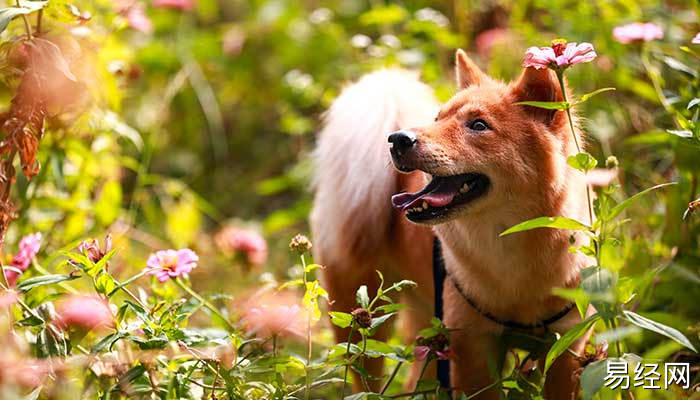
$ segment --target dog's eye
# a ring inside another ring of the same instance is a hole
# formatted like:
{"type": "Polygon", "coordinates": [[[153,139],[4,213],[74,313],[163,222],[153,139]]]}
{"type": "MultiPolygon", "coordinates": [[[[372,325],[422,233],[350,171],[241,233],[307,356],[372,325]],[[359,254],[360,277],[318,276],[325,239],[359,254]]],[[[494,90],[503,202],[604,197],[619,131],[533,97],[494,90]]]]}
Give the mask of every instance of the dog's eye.
{"type": "Polygon", "coordinates": [[[469,129],[476,131],[484,131],[488,129],[489,129],[489,127],[485,121],[481,119],[477,119],[473,121],[471,121],[468,125],[469,129]]]}

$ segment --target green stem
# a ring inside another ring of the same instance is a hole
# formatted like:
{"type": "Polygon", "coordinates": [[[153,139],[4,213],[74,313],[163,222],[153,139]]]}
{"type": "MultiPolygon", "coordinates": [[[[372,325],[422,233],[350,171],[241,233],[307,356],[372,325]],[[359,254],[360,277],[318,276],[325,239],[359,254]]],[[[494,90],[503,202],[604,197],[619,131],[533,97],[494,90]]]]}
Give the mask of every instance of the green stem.
{"type": "Polygon", "coordinates": [[[121,283],[118,283],[117,279],[113,279],[118,285],[109,293],[106,295],[109,297],[113,296],[118,290],[122,289],[134,281],[145,275],[148,271],[145,269],[130,278],[129,278],[125,281],[121,283]]]}
{"type": "Polygon", "coordinates": [[[176,284],[186,292],[196,299],[201,303],[208,309],[218,317],[224,321],[224,322],[231,331],[235,331],[236,329],[230,321],[225,317],[210,303],[186,284],[182,282],[179,277],[174,279],[176,284]]]}
{"type": "MultiPolygon", "coordinates": [[[[563,70],[557,70],[556,73],[561,90],[564,101],[566,104],[566,112],[570,128],[575,144],[578,153],[581,153],[581,148],[578,142],[577,136],[573,124],[573,120],[571,114],[571,106],[568,102],[566,91],[563,78],[563,70]]],[[[584,180],[584,185],[586,194],[587,202],[588,213],[591,226],[593,225],[593,214],[590,193],[588,185],[584,180]]],[[[586,175],[586,172],[583,173],[586,175]]]]}
{"type": "Polygon", "coordinates": [[[652,83],[658,98],[661,104],[667,112],[672,112],[672,109],[670,103],[664,94],[659,81],[657,73],[654,71],[650,63],[648,50],[646,46],[643,46],[641,50],[641,61],[647,75],[652,83]]]}
{"type": "MultiPolygon", "coordinates": [[[[616,347],[617,355],[618,357],[622,357],[622,351],[620,341],[625,339],[621,338],[620,339],[616,341],[616,347]]],[[[610,321],[610,324],[613,330],[617,330],[617,324],[614,318],[610,321]]]]}
{"type": "MultiPolygon", "coordinates": [[[[341,399],[345,397],[345,392],[347,384],[347,379],[349,367],[349,364],[346,364],[344,374],[342,389],[340,395],[341,399]]],[[[354,322],[351,326],[350,331],[347,342],[346,351],[346,358],[350,351],[351,340],[354,333],[354,327],[355,329],[354,322]]]]}
{"type": "MultiPolygon", "coordinates": [[[[307,362],[305,370],[305,387],[306,385],[305,394],[305,399],[308,400],[310,399],[310,387],[311,383],[310,378],[311,378],[309,373],[312,356],[311,320],[311,310],[307,309],[308,313],[307,320],[307,362]]],[[[307,278],[306,264],[305,259],[303,254],[300,255],[303,269],[303,275],[304,287],[306,291],[308,279],[307,278]]]]}
{"type": "MultiPolygon", "coordinates": [[[[424,375],[430,362],[432,361],[432,357],[428,356],[426,359],[419,376],[417,381],[416,382],[416,386],[413,391],[417,391],[418,386],[424,375]]],[[[428,394],[424,393],[422,395],[424,399],[427,399],[427,395],[428,394]]]]}
{"type": "Polygon", "coordinates": [[[388,389],[392,381],[393,381],[402,365],[403,365],[403,362],[398,362],[387,381],[381,390],[380,394],[384,394],[388,389]]]}

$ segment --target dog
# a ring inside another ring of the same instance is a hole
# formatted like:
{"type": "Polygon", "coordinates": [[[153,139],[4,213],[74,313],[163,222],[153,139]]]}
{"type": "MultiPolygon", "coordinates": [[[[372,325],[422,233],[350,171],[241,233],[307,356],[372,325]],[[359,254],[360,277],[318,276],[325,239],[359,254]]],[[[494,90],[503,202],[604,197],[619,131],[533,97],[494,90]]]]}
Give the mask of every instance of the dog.
{"type": "MultiPolygon", "coordinates": [[[[553,294],[553,288],[577,288],[581,270],[591,264],[587,257],[568,250],[582,240],[568,231],[543,228],[499,237],[507,228],[534,217],[561,216],[588,221],[585,176],[567,165],[567,157],[577,153],[566,112],[518,104],[527,101],[563,101],[563,96],[554,71],[525,68],[519,78],[508,84],[489,77],[461,50],[456,51],[457,94],[440,106],[429,88],[408,71],[388,69],[368,74],[344,90],[328,110],[315,152],[315,200],[310,218],[316,260],[324,266],[322,280],[330,295],[333,310],[348,312],[356,308],[354,292],[365,283],[372,293],[378,282],[375,269],[381,270],[386,280],[411,279],[419,284],[416,290],[401,292],[401,301],[410,307],[402,318],[404,335],[411,341],[433,316],[432,247],[435,235],[440,240],[447,276],[443,295],[445,324],[450,330],[450,381],[457,393],[475,394],[498,380],[504,353],[503,333],[509,330],[506,321],[524,325],[537,325],[558,314],[546,329],[562,334],[582,319],[570,302],[553,294]]],[[[566,353],[558,358],[547,374],[543,391],[545,399],[568,399],[576,396],[578,384],[575,372],[580,366],[574,354],[566,353]]],[[[498,399],[502,393],[497,384],[481,392],[478,399],[498,399]]],[[[382,376],[381,360],[364,364],[371,376],[382,376]]],[[[571,346],[572,353],[581,355],[589,335],[585,335],[571,346]]],[[[347,341],[348,330],[334,327],[337,341],[347,341]]],[[[376,333],[381,340],[389,335],[389,326],[376,333]]],[[[421,366],[416,364],[411,378],[414,383],[421,366]]],[[[532,335],[540,335],[543,329],[533,329],[532,335]]],[[[376,390],[379,381],[369,383],[376,390]]]]}

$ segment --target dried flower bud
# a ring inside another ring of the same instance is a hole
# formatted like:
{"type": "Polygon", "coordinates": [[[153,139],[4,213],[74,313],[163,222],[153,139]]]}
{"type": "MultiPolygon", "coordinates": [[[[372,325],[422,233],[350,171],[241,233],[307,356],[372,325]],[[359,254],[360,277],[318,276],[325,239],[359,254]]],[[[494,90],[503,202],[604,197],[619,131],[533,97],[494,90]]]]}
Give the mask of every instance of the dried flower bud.
{"type": "Polygon", "coordinates": [[[301,234],[297,234],[291,241],[289,245],[289,249],[299,254],[303,254],[308,251],[312,248],[312,244],[310,240],[305,236],[301,234]]]}
{"type": "Polygon", "coordinates": [[[605,164],[606,168],[612,169],[613,168],[617,168],[619,165],[618,159],[615,156],[611,155],[606,160],[605,164]]]}
{"type": "Polygon", "coordinates": [[[367,309],[361,308],[357,308],[351,312],[354,322],[356,322],[359,327],[364,328],[370,328],[372,320],[371,315],[367,309]]]}

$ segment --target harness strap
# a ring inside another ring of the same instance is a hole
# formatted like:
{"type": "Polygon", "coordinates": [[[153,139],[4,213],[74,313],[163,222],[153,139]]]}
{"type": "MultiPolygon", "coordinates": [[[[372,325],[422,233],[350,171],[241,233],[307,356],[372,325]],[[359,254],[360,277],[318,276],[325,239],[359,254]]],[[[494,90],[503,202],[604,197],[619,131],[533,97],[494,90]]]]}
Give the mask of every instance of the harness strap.
{"type": "MultiPolygon", "coordinates": [[[[443,319],[444,311],[443,295],[445,279],[447,275],[442,257],[441,242],[435,237],[433,244],[433,267],[434,289],[435,318],[436,317],[441,320],[443,319]]],[[[450,387],[450,383],[449,360],[437,359],[437,376],[441,387],[446,389],[450,387]]]]}
{"type": "MultiPolygon", "coordinates": [[[[526,324],[515,321],[501,319],[484,310],[469,296],[456,279],[452,277],[445,267],[440,240],[436,236],[433,245],[433,268],[434,286],[435,316],[442,320],[444,312],[443,295],[445,280],[448,276],[452,283],[467,303],[483,316],[491,321],[510,329],[524,331],[534,330],[540,328],[546,328],[566,315],[574,308],[575,303],[570,303],[563,309],[550,317],[532,324],[526,324]]],[[[438,360],[438,380],[443,388],[450,388],[449,369],[449,360],[438,360]]]]}

